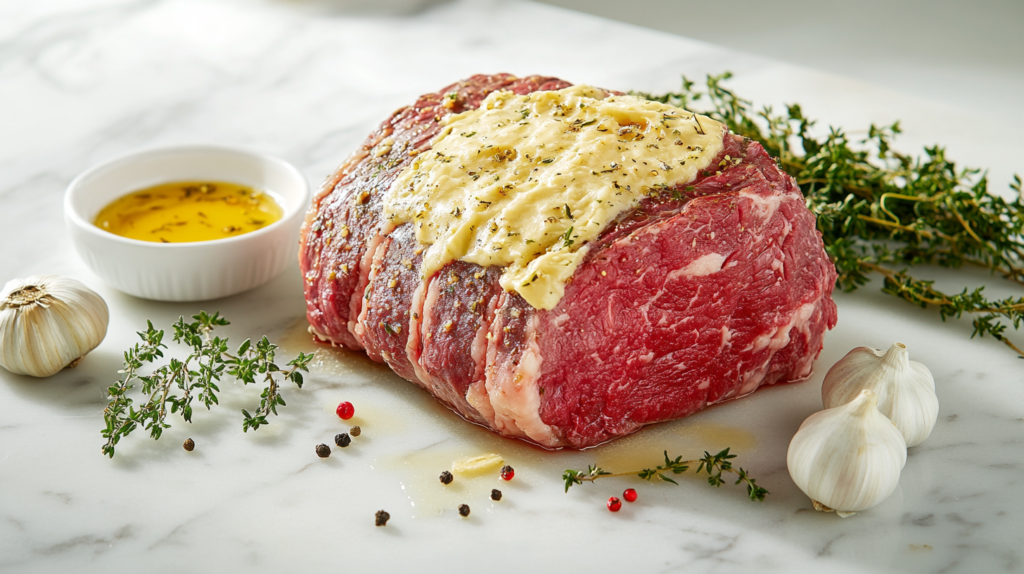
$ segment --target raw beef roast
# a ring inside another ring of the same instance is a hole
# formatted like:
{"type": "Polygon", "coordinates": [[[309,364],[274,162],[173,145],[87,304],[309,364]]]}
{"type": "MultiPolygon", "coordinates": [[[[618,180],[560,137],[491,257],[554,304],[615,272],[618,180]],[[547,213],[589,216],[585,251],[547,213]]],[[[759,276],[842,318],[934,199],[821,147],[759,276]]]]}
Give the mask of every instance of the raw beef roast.
{"type": "Polygon", "coordinates": [[[644,425],[684,417],[712,404],[750,394],[762,385],[808,378],[827,329],[836,325],[836,308],[830,297],[836,274],[797,186],[754,141],[726,134],[723,153],[695,180],[669,194],[650,198],[606,228],[580,264],[555,309],[535,310],[517,292],[507,292],[497,283],[503,269],[456,261],[424,280],[418,275],[423,252],[409,223],[394,227],[382,218],[382,196],[415,155],[428,149],[443,116],[474,108],[492,91],[501,89],[521,94],[570,86],[554,77],[476,76],[420,98],[414,105],[395,111],[325,183],[315,198],[302,231],[300,255],[310,329],[323,341],[365,351],[372,360],[386,362],[397,374],[423,387],[463,417],[499,432],[550,447],[585,448],[635,431],[644,425]]]}

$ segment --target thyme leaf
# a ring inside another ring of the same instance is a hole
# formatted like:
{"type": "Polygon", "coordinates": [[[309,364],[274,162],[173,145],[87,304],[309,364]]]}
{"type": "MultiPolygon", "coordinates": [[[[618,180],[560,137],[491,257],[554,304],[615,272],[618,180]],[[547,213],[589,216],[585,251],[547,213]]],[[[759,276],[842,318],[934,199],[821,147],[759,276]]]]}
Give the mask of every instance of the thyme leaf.
{"type": "Polygon", "coordinates": [[[187,346],[192,350],[183,361],[174,357],[145,376],[139,373],[143,367],[163,357],[165,331],[156,329],[149,320],[146,331],[137,333],[142,341],[124,353],[124,367],[119,380],[107,390],[109,402],[104,411],[105,428],[101,433],[107,440],[102,449],[102,453],[112,458],[119,441],[141,425],[156,441],[169,426],[168,415],[177,413],[187,422],[191,422],[193,400],[197,398],[208,410],[219,401],[216,394],[220,390],[217,384],[226,373],[245,384],[254,384],[260,379],[264,385],[259,406],[251,414],[243,408],[243,432],[268,424],[267,416],[277,413],[277,405],[286,406],[280,391],[280,382],[287,380],[301,388],[303,379],[300,371],[308,371],[308,365],[315,355],[301,353],[282,368],[274,363],[276,346],[265,337],[254,343],[247,338],[232,355],[228,351],[228,339],[210,335],[216,327],[229,325],[228,321],[217,313],[211,315],[201,310],[189,323],[181,317],[172,325],[174,341],[187,346]],[[144,402],[137,409],[128,394],[140,382],[144,402]]]}
{"type": "Polygon", "coordinates": [[[812,133],[816,122],[806,117],[798,104],[788,105],[778,114],[770,106],[755,110],[751,101],[740,98],[722,84],[732,76],[728,73],[708,75],[703,88],[683,76],[681,91],[662,94],[636,93],[643,97],[701,113],[725,124],[732,133],[758,141],[797,182],[823,236],[825,249],[838,271],[837,287],[850,292],[866,284],[874,273],[883,276],[883,291],[920,307],[938,309],[941,319],[973,317],[974,337],[991,336],[1024,358],[1024,352],[1008,338],[1010,328],[1018,332],[1024,323],[1024,297],[988,299],[982,287],[951,294],[937,289],[932,282],[914,277],[908,269],[918,265],[933,264],[948,268],[979,266],[1019,284],[1024,284],[1024,203],[1019,175],[1010,185],[1015,197],[1010,200],[989,192],[987,174],[979,169],[961,167],[947,157],[945,148],[938,146],[924,147],[924,155],[916,157],[893,150],[892,143],[901,130],[898,122],[885,126],[871,125],[861,140],[834,126],[822,137],[812,133]]]}
{"type": "Polygon", "coordinates": [[[596,466],[588,466],[588,471],[567,470],[562,474],[566,492],[574,485],[592,482],[602,477],[635,476],[650,481],[656,478],[660,481],[679,484],[666,473],[677,475],[685,473],[696,463],[695,474],[707,473],[709,485],[717,487],[724,485],[723,472],[737,475],[736,485],[746,484],[748,497],[753,501],[763,501],[770,492],[756,484],[756,480],[743,468],[733,468],[731,460],[737,457],[730,453],[730,447],[713,455],[706,451],[701,459],[685,461],[679,456],[673,459],[664,450],[664,463],[655,467],[634,471],[613,473],[596,466]]]}
{"type": "Polygon", "coordinates": [[[570,226],[562,236],[563,246],[565,248],[570,248],[574,243],[574,239],[571,238],[574,228],[573,226],[570,226]]]}

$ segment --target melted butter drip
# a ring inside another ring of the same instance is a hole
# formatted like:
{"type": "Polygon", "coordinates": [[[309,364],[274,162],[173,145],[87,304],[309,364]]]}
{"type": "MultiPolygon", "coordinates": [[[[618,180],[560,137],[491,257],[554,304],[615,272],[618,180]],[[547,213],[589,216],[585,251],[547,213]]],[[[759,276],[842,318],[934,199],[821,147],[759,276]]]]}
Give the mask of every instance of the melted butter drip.
{"type": "Polygon", "coordinates": [[[666,448],[671,458],[682,455],[685,461],[699,459],[706,450],[713,454],[730,447],[732,454],[749,455],[757,445],[757,437],[747,430],[711,422],[695,423],[686,419],[650,427],[597,448],[597,465],[608,470],[621,471],[654,467],[663,462],[666,448]]]}
{"type": "MultiPolygon", "coordinates": [[[[698,460],[705,451],[716,453],[727,447],[740,456],[736,464],[748,459],[758,443],[757,437],[747,430],[713,422],[696,422],[686,419],[650,426],[632,435],[583,451],[546,451],[458,422],[451,440],[423,450],[402,452],[386,455],[378,459],[381,469],[399,474],[402,493],[407,497],[414,518],[453,516],[459,504],[469,503],[474,513],[510,510],[529,501],[533,490],[551,480],[557,480],[566,468],[584,470],[593,463],[610,472],[637,471],[663,464],[665,449],[672,458],[682,455],[685,460],[698,460]],[[512,481],[501,481],[497,467],[485,472],[466,474],[456,472],[453,483],[443,486],[439,481],[439,472],[452,469],[453,463],[488,452],[499,453],[505,463],[514,467],[516,474],[512,481]],[[491,488],[501,489],[503,496],[501,503],[489,499],[491,488]]],[[[644,491],[661,486],[674,487],[656,479],[646,483],[632,476],[595,483],[605,491],[626,486],[644,491]]],[[[697,475],[694,464],[691,470],[681,475],[669,475],[678,482],[691,481],[705,483],[708,475],[697,475]]],[[[574,486],[582,491],[575,496],[587,495],[595,485],[574,486]]],[[[383,427],[391,427],[390,420],[383,427]]]]}
{"type": "Polygon", "coordinates": [[[386,456],[382,458],[382,467],[399,471],[401,478],[401,487],[408,499],[414,518],[440,517],[446,513],[453,515],[460,504],[468,503],[474,513],[491,512],[506,507],[514,506],[517,495],[523,491],[524,482],[502,481],[497,468],[490,472],[466,473],[455,473],[453,482],[444,486],[439,480],[440,471],[451,469],[453,461],[461,460],[474,451],[471,447],[453,448],[437,447],[418,452],[405,453],[400,456],[386,456]],[[490,497],[491,489],[500,489],[505,501],[493,501],[490,497]]]}
{"type": "Polygon", "coordinates": [[[587,86],[572,87],[520,96],[504,91],[492,92],[477,109],[451,116],[429,151],[422,154],[396,180],[384,200],[385,215],[395,224],[414,222],[418,242],[428,246],[420,272],[425,279],[453,260],[505,267],[500,283],[508,291],[516,291],[536,309],[551,309],[561,300],[565,285],[587,252],[587,245],[624,212],[634,208],[646,196],[667,193],[664,189],[691,181],[722,151],[725,126],[710,119],[669,105],[630,96],[608,96],[603,90],[587,86]]]}
{"type": "MultiPolygon", "coordinates": [[[[409,506],[405,508],[386,508],[395,517],[462,520],[457,511],[459,504],[468,503],[473,510],[469,520],[480,520],[488,514],[529,510],[539,489],[562,489],[560,478],[565,469],[585,470],[594,463],[610,472],[637,471],[662,464],[665,449],[671,457],[681,456],[686,460],[700,459],[704,450],[715,453],[729,446],[738,456],[733,465],[748,467],[759,443],[758,435],[742,426],[734,426],[734,412],[717,406],[683,419],[651,425],[635,433],[584,451],[547,451],[466,422],[420,388],[401,379],[385,366],[370,360],[363,353],[314,342],[304,317],[289,324],[280,334],[269,333],[280,346],[280,356],[294,356],[300,352],[316,352],[304,389],[287,391],[297,400],[288,408],[302,408],[301,396],[313,401],[305,412],[319,411],[314,420],[326,421],[324,439],[335,451],[331,460],[338,461],[351,472],[366,467],[373,485],[399,490],[409,506]],[[438,474],[472,458],[493,453],[502,461],[471,473],[455,471],[453,484],[441,485],[438,474]],[[329,437],[359,424],[362,431],[349,447],[337,449],[329,437]],[[354,418],[343,421],[334,414],[339,402],[349,400],[357,407],[354,418]],[[499,474],[502,463],[515,467],[515,479],[502,481],[499,474]],[[502,501],[490,500],[491,488],[503,492],[502,501]]],[[[634,477],[621,477],[573,487],[572,496],[593,496],[600,509],[607,494],[628,487],[636,488],[644,498],[658,488],[678,488],[655,479],[649,483],[634,477]]],[[[670,475],[679,482],[693,481],[705,493],[707,474],[696,475],[695,467],[683,475],[670,475]]],[[[286,415],[268,427],[267,435],[290,432],[286,415]]],[[[234,406],[251,409],[252,394],[240,391],[234,406]]],[[[759,479],[763,467],[757,464],[750,470],[759,479]]],[[[684,498],[686,493],[672,494],[668,495],[684,498]]]]}

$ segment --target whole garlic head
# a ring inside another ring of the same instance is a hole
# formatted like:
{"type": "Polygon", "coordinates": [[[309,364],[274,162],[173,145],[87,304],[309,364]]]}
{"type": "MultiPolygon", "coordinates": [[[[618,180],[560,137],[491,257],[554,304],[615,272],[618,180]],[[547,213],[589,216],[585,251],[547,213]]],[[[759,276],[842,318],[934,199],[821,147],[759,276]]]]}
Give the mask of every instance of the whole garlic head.
{"type": "Polygon", "coordinates": [[[866,347],[855,348],[833,366],[825,376],[822,388],[822,400],[825,408],[832,408],[850,402],[864,389],[869,389],[878,395],[878,410],[890,419],[903,434],[908,447],[918,445],[929,436],[937,421],[939,406],[933,377],[926,365],[910,360],[906,346],[895,342],[887,352],[866,347]]]}
{"type": "Polygon", "coordinates": [[[787,465],[791,476],[796,485],[815,502],[816,509],[822,506],[838,512],[843,516],[873,507],[891,495],[898,485],[900,474],[907,457],[906,444],[900,431],[876,409],[877,397],[871,390],[863,390],[851,401],[844,405],[815,413],[805,420],[791,441],[787,455],[787,465]]]}
{"type": "Polygon", "coordinates": [[[105,336],[109,318],[108,309],[102,297],[74,279],[52,276],[33,276],[26,279],[10,280],[0,292],[0,365],[13,373],[47,378],[68,366],[74,366],[79,359],[99,345],[105,336]]]}

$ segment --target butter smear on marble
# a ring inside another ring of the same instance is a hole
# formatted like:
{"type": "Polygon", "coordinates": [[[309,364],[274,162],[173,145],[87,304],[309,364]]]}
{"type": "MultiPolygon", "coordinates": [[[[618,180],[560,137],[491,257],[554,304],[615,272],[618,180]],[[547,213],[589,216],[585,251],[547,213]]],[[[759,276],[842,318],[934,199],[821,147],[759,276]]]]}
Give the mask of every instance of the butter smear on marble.
{"type": "Polygon", "coordinates": [[[642,199],[693,180],[722,151],[725,126],[713,120],[670,105],[627,95],[610,96],[603,90],[586,85],[522,95],[504,91],[492,92],[477,109],[450,116],[429,149],[399,175],[384,200],[384,212],[392,224],[414,223],[418,242],[430,246],[424,254],[421,275],[426,278],[453,260],[506,268],[499,282],[506,291],[516,291],[536,309],[551,309],[561,300],[565,285],[587,253],[587,245],[623,213],[636,207],[642,199]]]}

